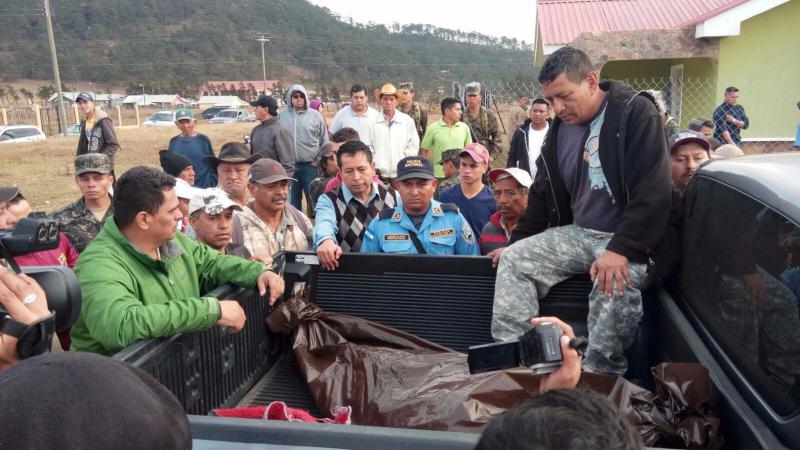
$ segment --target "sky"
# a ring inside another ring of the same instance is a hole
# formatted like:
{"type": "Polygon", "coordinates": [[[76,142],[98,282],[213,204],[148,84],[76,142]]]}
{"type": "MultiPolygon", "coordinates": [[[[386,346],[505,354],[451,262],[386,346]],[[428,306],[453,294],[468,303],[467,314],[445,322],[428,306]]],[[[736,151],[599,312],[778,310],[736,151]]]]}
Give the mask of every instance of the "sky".
{"type": "Polygon", "coordinates": [[[308,0],[314,4],[325,7],[345,18],[349,16],[355,21],[365,23],[370,21],[389,25],[393,22],[429,24],[444,28],[457,29],[464,31],[475,31],[486,35],[511,37],[523,40],[530,44],[534,42],[535,28],[535,0],[402,0],[398,1],[376,0],[308,0]]]}

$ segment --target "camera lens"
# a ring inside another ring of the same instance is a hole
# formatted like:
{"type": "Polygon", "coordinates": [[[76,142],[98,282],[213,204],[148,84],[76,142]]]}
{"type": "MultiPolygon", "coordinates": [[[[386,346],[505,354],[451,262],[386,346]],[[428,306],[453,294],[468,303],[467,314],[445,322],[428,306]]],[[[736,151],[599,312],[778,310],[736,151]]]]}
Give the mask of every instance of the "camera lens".
{"type": "Polygon", "coordinates": [[[56,242],[58,238],[59,227],[57,222],[51,222],[48,226],[48,242],[56,242]]]}
{"type": "Polygon", "coordinates": [[[40,224],[37,229],[36,236],[36,242],[39,243],[45,243],[48,235],[47,229],[45,224],[40,224]]]}

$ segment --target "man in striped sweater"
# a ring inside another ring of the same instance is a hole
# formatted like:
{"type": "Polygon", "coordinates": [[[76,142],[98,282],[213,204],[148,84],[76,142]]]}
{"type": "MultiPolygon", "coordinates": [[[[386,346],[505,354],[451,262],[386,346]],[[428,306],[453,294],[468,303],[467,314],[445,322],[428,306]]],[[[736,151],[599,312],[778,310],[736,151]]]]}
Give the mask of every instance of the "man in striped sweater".
{"type": "Polygon", "coordinates": [[[495,268],[500,254],[507,245],[512,231],[527,206],[528,191],[532,183],[532,179],[527,171],[519,168],[498,168],[489,172],[488,177],[491,184],[491,188],[497,207],[497,211],[491,215],[481,232],[479,241],[481,254],[492,257],[495,268]]]}

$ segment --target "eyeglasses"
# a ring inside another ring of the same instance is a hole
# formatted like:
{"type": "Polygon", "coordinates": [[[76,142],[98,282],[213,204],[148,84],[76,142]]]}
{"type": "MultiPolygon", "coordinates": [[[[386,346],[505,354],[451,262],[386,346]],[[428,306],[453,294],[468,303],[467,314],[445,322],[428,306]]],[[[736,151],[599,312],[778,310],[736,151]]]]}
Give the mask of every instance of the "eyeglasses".
{"type": "Polygon", "coordinates": [[[300,99],[304,98],[302,94],[293,94],[291,98],[294,99],[300,99]]]}

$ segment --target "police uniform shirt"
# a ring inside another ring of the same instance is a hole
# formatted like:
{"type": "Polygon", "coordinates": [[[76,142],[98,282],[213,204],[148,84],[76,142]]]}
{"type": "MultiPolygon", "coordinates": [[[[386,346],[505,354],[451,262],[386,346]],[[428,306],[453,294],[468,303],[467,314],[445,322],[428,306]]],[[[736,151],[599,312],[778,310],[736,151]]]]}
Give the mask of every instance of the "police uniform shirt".
{"type": "Polygon", "coordinates": [[[412,220],[404,210],[402,206],[395,208],[384,208],[376,219],[371,222],[364,236],[360,251],[366,253],[397,253],[414,254],[418,253],[411,238],[411,233],[415,233],[427,254],[438,255],[478,255],[478,249],[475,236],[468,223],[458,210],[457,206],[450,204],[445,204],[432,200],[423,220],[418,229],[414,225],[412,220]]]}

